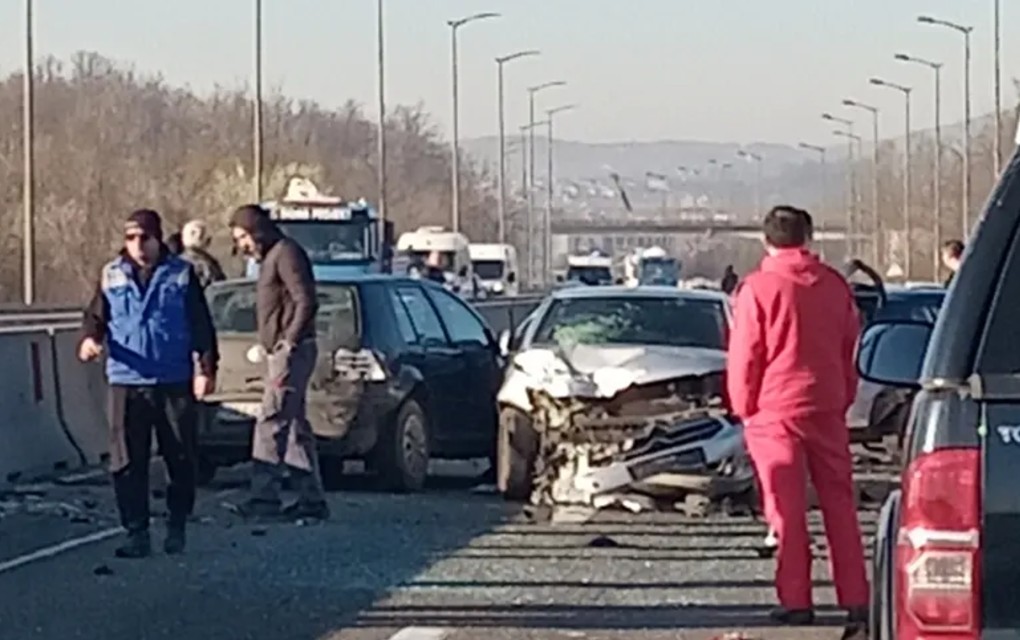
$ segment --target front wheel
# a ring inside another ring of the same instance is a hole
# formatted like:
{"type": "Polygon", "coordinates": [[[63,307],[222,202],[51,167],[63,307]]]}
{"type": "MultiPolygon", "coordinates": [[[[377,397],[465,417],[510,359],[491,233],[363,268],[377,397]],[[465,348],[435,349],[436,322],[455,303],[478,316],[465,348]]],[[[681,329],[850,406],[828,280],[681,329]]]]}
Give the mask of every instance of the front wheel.
{"type": "Polygon", "coordinates": [[[539,447],[539,439],[530,417],[517,409],[509,407],[500,408],[497,450],[497,486],[500,492],[507,500],[524,501],[530,497],[534,484],[534,470],[539,447]]]}
{"type": "Polygon", "coordinates": [[[377,445],[377,461],[380,478],[387,488],[400,492],[416,492],[423,489],[427,478],[430,452],[427,417],[419,404],[413,400],[409,400],[402,405],[395,419],[377,445]]]}

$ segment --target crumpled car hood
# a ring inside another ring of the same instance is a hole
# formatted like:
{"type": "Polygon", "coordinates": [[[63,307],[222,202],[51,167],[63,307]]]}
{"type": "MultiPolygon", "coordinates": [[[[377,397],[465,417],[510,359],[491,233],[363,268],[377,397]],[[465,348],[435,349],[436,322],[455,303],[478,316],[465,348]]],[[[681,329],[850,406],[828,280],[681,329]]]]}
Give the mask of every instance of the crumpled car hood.
{"type": "Polygon", "coordinates": [[[515,356],[513,364],[531,377],[535,386],[539,386],[554,397],[594,397],[609,398],[631,386],[648,384],[683,377],[704,375],[725,370],[726,356],[724,351],[706,348],[633,345],[614,345],[596,346],[580,344],[560,351],[542,348],[530,349],[515,356]]]}

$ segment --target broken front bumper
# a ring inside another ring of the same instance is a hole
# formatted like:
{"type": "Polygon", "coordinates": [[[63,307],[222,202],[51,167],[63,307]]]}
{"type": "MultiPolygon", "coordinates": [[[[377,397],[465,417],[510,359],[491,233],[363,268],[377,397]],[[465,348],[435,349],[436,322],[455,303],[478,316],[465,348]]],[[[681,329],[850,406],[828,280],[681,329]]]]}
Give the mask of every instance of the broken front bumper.
{"type": "Polygon", "coordinates": [[[531,393],[534,425],[541,442],[532,502],[536,504],[555,505],[573,504],[594,505],[600,496],[635,491],[664,498],[693,493],[714,499],[748,492],[753,487],[753,472],[743,442],[742,427],[717,404],[693,405],[683,410],[651,415],[608,415],[605,402],[574,398],[558,399],[539,391],[531,393]]]}

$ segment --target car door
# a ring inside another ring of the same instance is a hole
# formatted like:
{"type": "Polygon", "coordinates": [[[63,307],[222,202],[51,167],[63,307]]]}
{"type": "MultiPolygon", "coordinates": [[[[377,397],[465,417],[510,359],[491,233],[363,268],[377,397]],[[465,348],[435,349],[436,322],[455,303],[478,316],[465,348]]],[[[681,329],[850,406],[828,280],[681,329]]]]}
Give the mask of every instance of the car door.
{"type": "Polygon", "coordinates": [[[429,287],[428,294],[446,328],[452,344],[459,350],[467,368],[465,379],[459,389],[460,405],[465,409],[452,445],[460,455],[483,456],[489,454],[495,438],[497,421],[496,398],[502,376],[502,359],[494,339],[478,314],[459,298],[441,289],[429,287]]]}
{"type": "Polygon", "coordinates": [[[415,343],[408,345],[407,362],[421,371],[428,394],[428,406],[424,407],[428,415],[435,453],[445,453],[445,444],[459,422],[458,418],[462,411],[460,407],[460,389],[468,375],[468,367],[459,349],[452,345],[437,312],[428,299],[422,286],[416,283],[410,282],[393,287],[394,304],[398,311],[403,308],[409,318],[415,334],[415,343]]]}

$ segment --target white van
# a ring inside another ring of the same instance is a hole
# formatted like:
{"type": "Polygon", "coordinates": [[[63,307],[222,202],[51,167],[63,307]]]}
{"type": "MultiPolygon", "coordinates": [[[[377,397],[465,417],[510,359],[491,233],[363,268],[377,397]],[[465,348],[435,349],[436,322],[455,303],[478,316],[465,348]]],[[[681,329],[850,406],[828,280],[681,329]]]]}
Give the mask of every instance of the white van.
{"type": "Polygon", "coordinates": [[[400,235],[397,241],[397,252],[404,259],[410,261],[411,269],[423,267],[433,253],[439,254],[439,266],[445,275],[447,287],[470,299],[485,298],[485,292],[473,272],[470,256],[468,239],[464,234],[452,232],[438,226],[426,226],[400,235]]]}
{"type": "Polygon", "coordinates": [[[469,244],[469,252],[473,271],[489,294],[500,296],[516,296],[519,292],[519,275],[516,249],[508,244],[469,244]]]}

